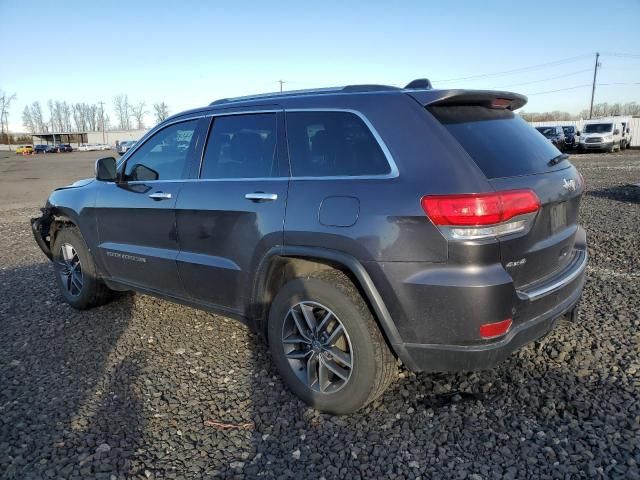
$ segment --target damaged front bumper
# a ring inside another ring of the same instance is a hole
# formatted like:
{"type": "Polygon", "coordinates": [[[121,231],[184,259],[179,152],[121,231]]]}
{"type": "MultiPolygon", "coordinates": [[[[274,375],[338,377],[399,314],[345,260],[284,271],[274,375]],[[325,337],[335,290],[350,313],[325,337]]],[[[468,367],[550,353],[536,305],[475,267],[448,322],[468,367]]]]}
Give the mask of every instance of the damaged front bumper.
{"type": "Polygon", "coordinates": [[[32,218],[30,221],[33,234],[36,242],[45,255],[51,260],[52,256],[50,240],[51,238],[51,227],[53,216],[51,209],[47,206],[41,209],[42,213],[41,217],[32,218]]]}

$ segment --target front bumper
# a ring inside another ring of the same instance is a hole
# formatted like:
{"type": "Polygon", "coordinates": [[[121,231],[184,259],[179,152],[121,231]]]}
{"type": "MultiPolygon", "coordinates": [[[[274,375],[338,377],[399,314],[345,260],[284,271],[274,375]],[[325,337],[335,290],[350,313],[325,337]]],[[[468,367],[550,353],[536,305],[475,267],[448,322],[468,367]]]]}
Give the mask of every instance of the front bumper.
{"type": "Polygon", "coordinates": [[[591,150],[589,149],[598,150],[608,149],[613,146],[613,142],[612,141],[610,142],[586,143],[580,143],[580,148],[586,150],[591,150]]]}
{"type": "Polygon", "coordinates": [[[42,211],[43,215],[41,217],[33,218],[30,221],[33,235],[37,244],[50,261],[52,258],[52,254],[50,246],[47,240],[50,234],[51,220],[51,214],[49,209],[45,207],[42,211]]]}

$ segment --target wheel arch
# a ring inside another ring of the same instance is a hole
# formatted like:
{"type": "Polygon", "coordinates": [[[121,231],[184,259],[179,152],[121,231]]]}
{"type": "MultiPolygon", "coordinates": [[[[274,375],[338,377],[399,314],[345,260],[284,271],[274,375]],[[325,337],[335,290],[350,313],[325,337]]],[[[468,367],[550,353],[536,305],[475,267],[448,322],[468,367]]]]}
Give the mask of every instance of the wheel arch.
{"type": "Polygon", "coordinates": [[[273,247],[262,259],[255,274],[249,310],[249,314],[259,334],[265,337],[269,306],[280,288],[288,281],[319,270],[336,269],[343,271],[360,291],[373,313],[377,323],[390,348],[403,363],[411,368],[412,362],[404,347],[401,337],[382,298],[368,273],[360,261],[352,256],[339,251],[318,247],[296,246],[273,247]]]}

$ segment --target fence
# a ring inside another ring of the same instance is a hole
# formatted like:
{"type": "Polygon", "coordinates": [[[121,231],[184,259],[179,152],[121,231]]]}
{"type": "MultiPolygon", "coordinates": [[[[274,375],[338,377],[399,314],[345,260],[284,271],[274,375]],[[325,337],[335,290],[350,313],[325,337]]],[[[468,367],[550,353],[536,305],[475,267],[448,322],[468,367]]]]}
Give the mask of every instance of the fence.
{"type": "MultiPolygon", "coordinates": [[[[528,122],[533,126],[548,126],[557,125],[566,126],[571,125],[576,127],[578,131],[582,131],[584,124],[589,120],[575,120],[571,121],[557,121],[535,122],[528,122]]],[[[640,118],[631,118],[629,127],[631,130],[632,138],[631,147],[640,147],[640,118]]]]}

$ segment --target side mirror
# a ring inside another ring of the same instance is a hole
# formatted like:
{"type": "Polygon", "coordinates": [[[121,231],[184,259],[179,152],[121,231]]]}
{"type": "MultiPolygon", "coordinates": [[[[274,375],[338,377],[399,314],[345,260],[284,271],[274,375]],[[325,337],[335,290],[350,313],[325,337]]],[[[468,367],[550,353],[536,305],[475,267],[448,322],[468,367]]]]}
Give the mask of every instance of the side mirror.
{"type": "Polygon", "coordinates": [[[117,177],[116,159],[112,157],[106,157],[97,160],[95,164],[95,178],[100,181],[115,181],[117,177]]]}
{"type": "Polygon", "coordinates": [[[576,134],[578,136],[582,135],[581,134],[580,131],[577,131],[576,134]]]}
{"type": "Polygon", "coordinates": [[[613,133],[614,135],[618,135],[620,134],[620,130],[619,129],[615,129],[613,133]]]}
{"type": "Polygon", "coordinates": [[[626,133],[630,133],[630,129],[628,127],[626,130],[626,133]]]}

